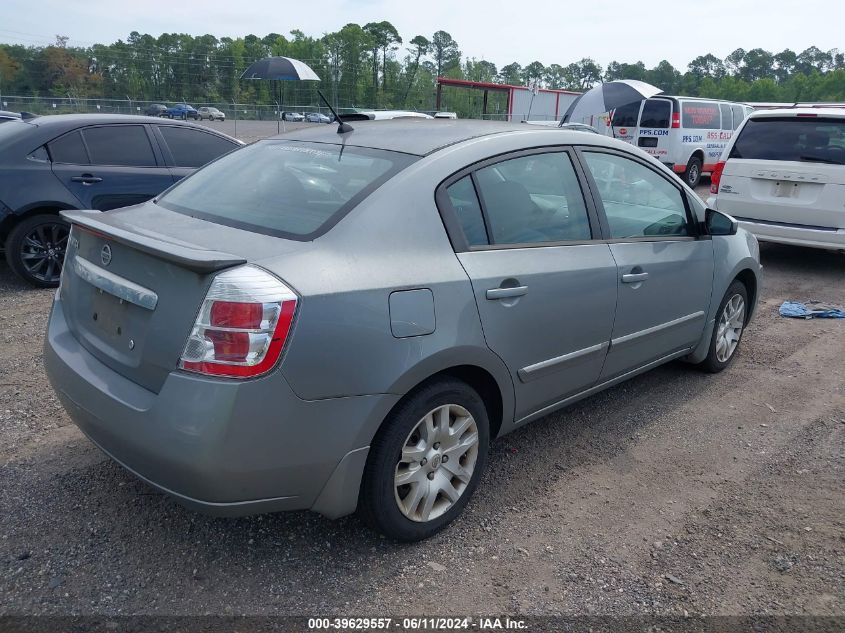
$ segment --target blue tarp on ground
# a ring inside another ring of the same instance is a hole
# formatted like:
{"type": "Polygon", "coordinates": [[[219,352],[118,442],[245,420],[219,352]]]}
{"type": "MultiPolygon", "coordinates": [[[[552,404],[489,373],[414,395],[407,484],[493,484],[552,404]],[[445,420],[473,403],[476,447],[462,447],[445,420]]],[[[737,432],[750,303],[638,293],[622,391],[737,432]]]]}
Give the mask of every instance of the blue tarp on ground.
{"type": "Polygon", "coordinates": [[[789,301],[785,301],[780,307],[779,311],[780,315],[785,317],[809,319],[814,318],[845,318],[845,310],[837,307],[823,306],[820,305],[814,308],[809,308],[804,303],[789,301]]]}

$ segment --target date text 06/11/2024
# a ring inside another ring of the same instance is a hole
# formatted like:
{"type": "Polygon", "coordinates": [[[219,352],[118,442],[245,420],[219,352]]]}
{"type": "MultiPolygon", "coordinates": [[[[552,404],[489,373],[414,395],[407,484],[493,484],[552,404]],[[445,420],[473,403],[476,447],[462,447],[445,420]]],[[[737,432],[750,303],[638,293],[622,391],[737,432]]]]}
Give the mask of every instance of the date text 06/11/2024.
{"type": "Polygon", "coordinates": [[[350,617],[346,618],[308,618],[308,630],[387,630],[391,629],[412,630],[478,630],[483,631],[506,630],[525,630],[529,627],[524,620],[503,617],[456,618],[426,617],[385,618],[350,617]]]}

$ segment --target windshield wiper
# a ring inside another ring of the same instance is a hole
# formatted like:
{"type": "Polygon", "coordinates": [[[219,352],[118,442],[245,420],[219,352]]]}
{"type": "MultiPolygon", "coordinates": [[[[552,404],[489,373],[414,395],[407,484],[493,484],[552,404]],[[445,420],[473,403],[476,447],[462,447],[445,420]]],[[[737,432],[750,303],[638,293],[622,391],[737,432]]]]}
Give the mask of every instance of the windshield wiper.
{"type": "Polygon", "coordinates": [[[802,161],[807,162],[816,162],[828,164],[839,165],[845,165],[845,163],[831,159],[826,158],[817,156],[807,155],[802,155],[798,158],[802,161]]]}

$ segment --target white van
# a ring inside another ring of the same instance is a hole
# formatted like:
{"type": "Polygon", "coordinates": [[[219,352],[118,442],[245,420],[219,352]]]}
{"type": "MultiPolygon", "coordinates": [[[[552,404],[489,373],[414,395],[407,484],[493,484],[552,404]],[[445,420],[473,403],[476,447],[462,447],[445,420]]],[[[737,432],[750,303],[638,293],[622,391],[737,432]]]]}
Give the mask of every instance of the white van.
{"type": "Polygon", "coordinates": [[[738,103],[689,97],[659,96],[617,108],[613,113],[609,129],[611,135],[639,147],[659,160],[681,176],[690,187],[696,187],[703,172],[712,172],[729,140],[742,121],[753,111],[752,107],[738,103]]]}
{"type": "Polygon", "coordinates": [[[845,108],[794,108],[757,111],[748,117],[729,144],[711,176],[711,196],[707,206],[734,216],[742,227],[755,234],[758,240],[828,249],[845,249],[845,112],[845,108]]]}

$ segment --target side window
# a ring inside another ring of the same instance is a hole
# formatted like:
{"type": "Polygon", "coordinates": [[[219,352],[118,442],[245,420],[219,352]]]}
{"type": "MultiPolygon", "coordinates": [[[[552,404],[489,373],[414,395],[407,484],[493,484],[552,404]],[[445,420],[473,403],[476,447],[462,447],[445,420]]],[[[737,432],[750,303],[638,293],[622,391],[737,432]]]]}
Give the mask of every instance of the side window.
{"type": "Polygon", "coordinates": [[[512,244],[588,240],[591,234],[587,212],[582,192],[570,158],[565,152],[534,154],[508,160],[480,169],[476,173],[480,196],[485,206],[492,244],[512,244]]]}
{"type": "Polygon", "coordinates": [[[739,127],[740,123],[744,120],[745,116],[742,106],[736,105],[732,105],[731,108],[733,116],[733,124],[732,129],[735,130],[739,127]]]}
{"type": "Polygon", "coordinates": [[[48,144],[49,153],[53,162],[85,165],[89,164],[88,155],[78,130],[64,135],[56,139],[48,144]]]}
{"type": "Polygon", "coordinates": [[[235,143],[218,136],[187,127],[165,126],[160,126],[160,130],[172,154],[175,166],[198,168],[226,153],[238,147],[235,143]]]}
{"type": "Polygon", "coordinates": [[[640,119],[640,127],[649,128],[660,128],[667,129],[670,127],[671,113],[671,103],[664,99],[650,99],[645,102],[640,119]]]}
{"type": "Polygon", "coordinates": [[[156,160],[144,126],[138,125],[114,125],[110,126],[94,127],[83,130],[83,135],[90,154],[91,164],[96,165],[146,167],[156,166],[156,160]]]}
{"type": "Polygon", "coordinates": [[[476,192],[470,176],[465,176],[447,188],[447,193],[453,208],[462,227],[467,243],[471,246],[485,245],[489,243],[480,206],[476,192]]]}
{"type": "Polygon", "coordinates": [[[597,184],[609,225],[612,238],[617,239],[644,237],[675,236],[685,236],[690,235],[682,192],[665,178],[639,163],[617,155],[594,152],[583,152],[587,164],[597,184]]]}
{"type": "Polygon", "coordinates": [[[732,125],[732,114],[730,105],[726,104],[719,104],[721,112],[721,130],[731,130],[735,129],[732,125]]]}
{"type": "Polygon", "coordinates": [[[712,102],[696,101],[684,101],[681,108],[682,116],[682,127],[692,129],[719,129],[720,125],[720,109],[718,104],[712,102]]]}

